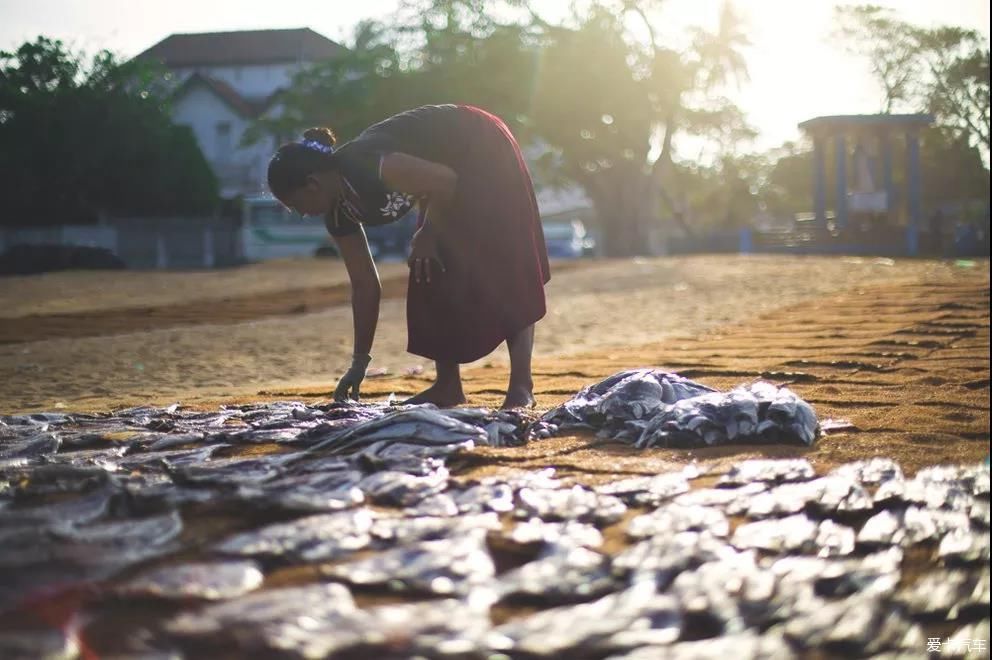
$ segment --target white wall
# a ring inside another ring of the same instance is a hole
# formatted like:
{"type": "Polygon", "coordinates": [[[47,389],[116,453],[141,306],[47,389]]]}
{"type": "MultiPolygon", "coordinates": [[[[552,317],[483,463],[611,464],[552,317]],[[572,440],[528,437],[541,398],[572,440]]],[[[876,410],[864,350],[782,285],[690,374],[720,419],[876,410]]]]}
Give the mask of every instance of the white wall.
{"type": "MultiPolygon", "coordinates": [[[[190,126],[205,157],[221,181],[221,195],[225,197],[266,191],[266,173],[268,163],[277,146],[275,139],[267,139],[248,147],[239,147],[243,134],[250,123],[204,86],[200,85],[191,89],[173,105],[173,119],[178,124],[190,126]],[[223,121],[230,124],[230,149],[226,154],[216,126],[223,121]]],[[[174,83],[177,88],[195,71],[226,82],[247,100],[257,101],[267,98],[277,91],[290,85],[292,77],[302,66],[297,63],[261,65],[214,67],[197,67],[173,69],[174,83]]],[[[273,117],[281,113],[281,105],[276,105],[264,114],[273,117]]]]}
{"type": "Polygon", "coordinates": [[[13,227],[7,228],[0,227],[0,251],[15,245],[70,245],[90,247],[102,247],[116,253],[118,249],[118,238],[117,229],[113,227],[88,225],[63,225],[54,227],[32,228],[13,227]]]}
{"type": "Polygon", "coordinates": [[[216,130],[218,122],[230,122],[233,135],[239,135],[245,130],[244,122],[234,110],[203,85],[194,87],[173,104],[173,119],[178,124],[191,126],[204,155],[211,163],[223,160],[224,154],[220,153],[216,130]]]}
{"type": "Polygon", "coordinates": [[[250,124],[249,120],[243,118],[205,86],[199,85],[189,91],[173,105],[173,119],[178,124],[190,126],[204,155],[221,182],[221,195],[225,197],[259,192],[265,189],[266,168],[274,146],[269,139],[248,147],[239,146],[244,132],[250,124]],[[227,123],[230,127],[229,150],[224,150],[224,141],[217,131],[219,123],[227,123]]]}

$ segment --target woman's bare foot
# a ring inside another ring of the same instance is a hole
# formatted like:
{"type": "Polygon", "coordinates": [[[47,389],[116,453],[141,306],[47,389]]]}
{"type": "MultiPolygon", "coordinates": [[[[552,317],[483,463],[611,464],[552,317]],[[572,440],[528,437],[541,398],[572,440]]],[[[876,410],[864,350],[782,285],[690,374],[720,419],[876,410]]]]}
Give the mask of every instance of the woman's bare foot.
{"type": "Polygon", "coordinates": [[[441,385],[436,383],[425,390],[402,402],[405,405],[423,404],[430,403],[442,408],[454,407],[466,402],[466,398],[460,385],[441,385]]]}
{"type": "Polygon", "coordinates": [[[532,393],[532,387],[520,386],[513,386],[507,389],[506,397],[500,409],[525,408],[535,407],[536,403],[532,393]]]}

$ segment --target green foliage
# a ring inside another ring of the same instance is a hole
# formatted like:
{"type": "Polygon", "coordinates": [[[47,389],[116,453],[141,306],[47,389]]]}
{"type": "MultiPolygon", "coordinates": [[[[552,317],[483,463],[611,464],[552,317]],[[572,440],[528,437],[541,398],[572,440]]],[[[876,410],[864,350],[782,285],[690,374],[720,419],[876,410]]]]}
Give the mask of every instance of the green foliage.
{"type": "Polygon", "coordinates": [[[670,190],[674,188],[673,139],[679,133],[716,137],[727,152],[752,133],[739,110],[718,93],[728,82],[744,75],[740,48],[748,43],[731,4],[725,5],[719,30],[713,33],[695,29],[686,47],[677,49],[659,39],[659,0],[619,0],[592,2],[559,24],[548,23],[537,13],[540,2],[460,0],[408,0],[390,24],[365,23],[358,27],[350,53],[302,72],[282,99],[286,112],[282,118],[261,120],[253,129],[250,140],[266,134],[286,139],[309,125],[330,125],[345,140],[390,114],[422,104],[450,102],[480,105],[505,119],[520,140],[543,152],[535,172],[545,183],[578,182],[593,200],[605,232],[606,249],[614,255],[643,252],[648,234],[666,217],[685,220],[670,190]]]}
{"type": "Polygon", "coordinates": [[[190,131],[173,125],[163,100],[166,96],[161,73],[141,62],[120,63],[110,52],[101,52],[87,64],[80,55],[70,52],[61,42],[42,37],[22,45],[14,52],[0,52],[0,159],[0,197],[6,202],[0,214],[0,223],[10,225],[93,222],[100,213],[153,215],[208,212],[217,204],[217,184],[190,131]]]}
{"type": "Polygon", "coordinates": [[[881,111],[890,112],[900,107],[919,112],[932,112],[942,128],[966,139],[970,144],[980,146],[987,158],[990,145],[989,127],[990,117],[989,44],[977,31],[951,26],[922,28],[897,19],[891,11],[873,5],[841,6],[837,11],[838,35],[848,50],[867,58],[872,72],[885,93],[881,111]]]}
{"type": "Polygon", "coordinates": [[[605,173],[616,168],[638,171],[646,165],[655,110],[652,106],[652,86],[647,78],[638,78],[627,62],[631,51],[623,39],[620,18],[605,9],[596,9],[578,29],[557,32],[541,55],[533,111],[533,119],[538,135],[557,150],[565,173],[573,180],[593,188],[598,178],[611,178],[605,173]]]}
{"type": "Polygon", "coordinates": [[[249,131],[245,141],[251,142],[267,134],[286,140],[307,126],[323,125],[332,127],[341,139],[350,139],[371,124],[398,112],[424,104],[465,103],[483,107],[503,117],[515,129],[523,129],[524,116],[529,106],[536,52],[527,42],[525,27],[516,25],[492,26],[483,39],[468,31],[470,26],[456,24],[428,31],[430,13],[424,16],[424,30],[418,37],[424,41],[413,56],[396,46],[409,41],[420,27],[386,25],[366,20],[356,28],[353,46],[344,54],[306,69],[295,77],[292,86],[281,99],[285,109],[283,116],[260,119],[249,131]]]}
{"type": "Polygon", "coordinates": [[[408,108],[405,95],[408,85],[399,65],[399,57],[384,26],[367,20],[357,26],[353,46],[335,58],[304,70],[295,77],[292,84],[279,99],[284,111],[276,116],[263,116],[246,133],[244,141],[250,143],[268,134],[286,142],[307,126],[330,126],[341,139],[350,139],[372,123],[408,108]]]}
{"type": "Polygon", "coordinates": [[[677,165],[674,177],[678,188],[684,192],[686,205],[691,214],[690,221],[698,232],[738,229],[750,226],[754,216],[763,211],[762,200],[755,182],[762,176],[762,172],[768,165],[759,155],[733,156],[727,155],[711,166],[690,163],[677,165]]]}
{"type": "MultiPolygon", "coordinates": [[[[644,250],[650,233],[666,215],[686,233],[695,232],[689,216],[713,218],[706,209],[696,214],[691,206],[703,200],[726,199],[735,195],[693,195],[686,185],[698,183],[703,190],[730,171],[723,161],[705,176],[685,177],[674,164],[674,137],[680,133],[716,139],[726,163],[741,141],[753,134],[739,109],[718,93],[728,82],[747,78],[741,51],[748,43],[742,24],[729,2],[724,4],[716,32],[694,29],[690,45],[678,49],[660,37],[662,21],[658,2],[643,0],[594,3],[585,16],[575,16],[576,28],[548,30],[535,109],[536,132],[561,154],[564,170],[585,187],[606,227],[606,247],[611,254],[635,254],[644,250]]],[[[721,208],[720,217],[734,215],[721,208]]]]}
{"type": "MultiPolygon", "coordinates": [[[[689,29],[680,45],[662,37],[667,16],[661,0],[592,0],[574,5],[572,15],[557,23],[548,22],[538,13],[541,3],[522,0],[407,0],[389,23],[364,22],[355,32],[354,47],[344,56],[301,73],[283,99],[287,115],[258,123],[254,132],[287,138],[309,125],[331,125],[344,140],[393,113],[425,103],[455,102],[481,105],[503,117],[536,156],[535,176],[546,185],[579,183],[595,205],[608,254],[621,255],[643,252],[653,231],[670,221],[686,233],[745,226],[759,213],[785,218],[813,208],[813,159],[808,145],[790,145],[762,154],[743,155],[741,146],[755,136],[741,110],[726,98],[728,90],[748,78],[741,50],[749,44],[747,33],[731,2],[723,4],[717,30],[689,29]],[[702,164],[676,154],[677,136],[703,137],[711,147],[713,158],[702,164]]],[[[921,150],[927,207],[977,193],[984,173],[973,146],[988,145],[988,47],[972,32],[953,28],[921,29],[898,20],[888,9],[865,5],[839,9],[837,34],[848,49],[867,58],[884,91],[882,110],[933,111],[941,128],[925,137],[921,150]]],[[[826,168],[828,196],[834,190],[833,167],[826,168]]],[[[897,182],[902,175],[897,154],[897,182]]]]}
{"type": "Polygon", "coordinates": [[[985,167],[978,148],[969,144],[966,137],[935,128],[923,133],[920,152],[922,185],[921,198],[924,209],[929,213],[940,207],[975,201],[987,205],[990,193],[989,174],[985,167]]]}
{"type": "Polygon", "coordinates": [[[837,36],[848,51],[868,59],[872,74],[880,84],[884,94],[880,110],[889,114],[912,98],[914,81],[918,76],[917,68],[918,58],[917,44],[911,29],[905,24],[893,19],[891,11],[875,5],[845,6],[836,8],[837,36]]]}
{"type": "MultiPolygon", "coordinates": [[[[787,143],[782,147],[773,151],[766,156],[771,164],[766,176],[759,184],[759,193],[763,206],[769,214],[778,218],[791,218],[795,213],[810,211],[814,209],[814,166],[813,153],[809,145],[798,145],[794,143],[787,143]]],[[[828,168],[826,175],[827,190],[833,190],[834,177],[832,168],[828,168]]]]}
{"type": "Polygon", "coordinates": [[[990,95],[989,46],[975,31],[944,27],[926,31],[916,31],[922,60],[930,82],[923,86],[920,93],[926,109],[937,117],[942,127],[972,144],[981,146],[988,157],[990,146],[990,95]]]}

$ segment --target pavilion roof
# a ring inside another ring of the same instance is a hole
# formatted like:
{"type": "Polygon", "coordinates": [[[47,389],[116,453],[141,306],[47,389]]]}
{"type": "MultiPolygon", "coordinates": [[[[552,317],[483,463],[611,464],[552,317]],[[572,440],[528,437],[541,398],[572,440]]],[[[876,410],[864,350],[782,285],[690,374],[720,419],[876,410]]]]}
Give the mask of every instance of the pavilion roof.
{"type": "Polygon", "coordinates": [[[922,128],[928,126],[934,122],[934,117],[929,114],[862,114],[858,115],[836,115],[815,117],[800,123],[797,127],[808,132],[834,131],[873,129],[877,130],[922,128]]]}

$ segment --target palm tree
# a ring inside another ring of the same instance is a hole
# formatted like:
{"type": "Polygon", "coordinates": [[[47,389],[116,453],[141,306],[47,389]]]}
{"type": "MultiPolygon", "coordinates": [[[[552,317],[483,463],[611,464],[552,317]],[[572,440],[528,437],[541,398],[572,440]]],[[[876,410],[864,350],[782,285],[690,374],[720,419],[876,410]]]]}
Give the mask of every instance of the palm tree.
{"type": "Polygon", "coordinates": [[[697,28],[693,44],[693,49],[698,60],[699,73],[702,77],[701,86],[707,90],[726,85],[731,79],[738,88],[742,83],[749,80],[746,61],[742,51],[752,44],[747,35],[745,22],[731,0],[725,0],[721,7],[718,25],[716,32],[707,32],[697,28]]]}

